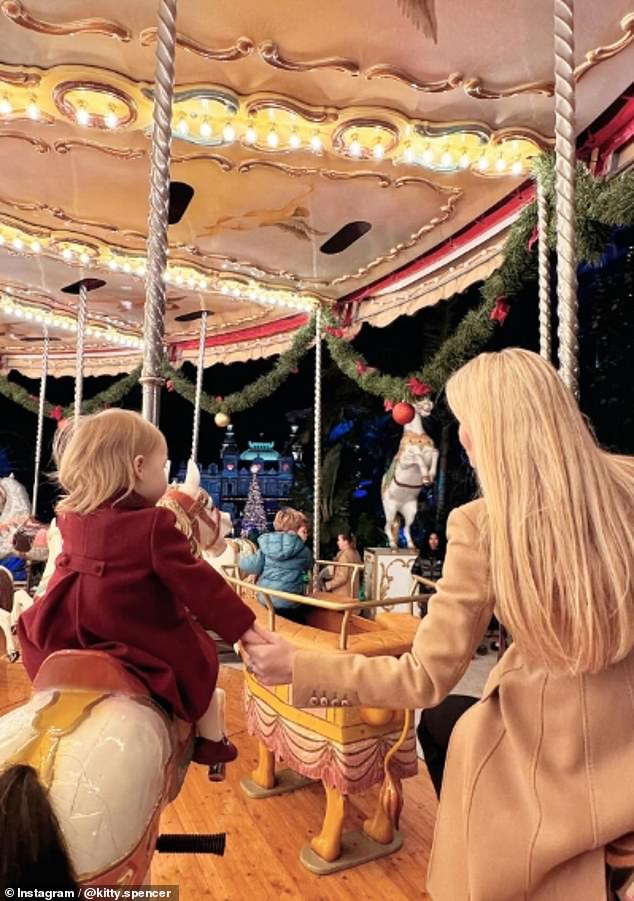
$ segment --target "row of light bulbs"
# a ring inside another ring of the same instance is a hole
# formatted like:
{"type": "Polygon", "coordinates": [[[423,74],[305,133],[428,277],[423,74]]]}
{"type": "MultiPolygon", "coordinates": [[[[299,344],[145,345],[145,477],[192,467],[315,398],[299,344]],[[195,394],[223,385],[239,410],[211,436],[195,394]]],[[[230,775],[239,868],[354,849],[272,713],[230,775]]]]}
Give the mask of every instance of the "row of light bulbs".
{"type": "MultiPolygon", "coordinates": [[[[2,295],[0,299],[0,309],[3,314],[19,321],[32,322],[39,325],[57,329],[71,333],[78,333],[78,324],[76,320],[34,307],[25,306],[19,303],[13,298],[2,295]]],[[[141,350],[143,346],[143,340],[133,336],[125,335],[110,328],[106,329],[88,325],[85,331],[86,335],[97,338],[104,342],[122,347],[141,350]]]]}
{"type": "MultiPolygon", "coordinates": [[[[493,161],[485,147],[479,154],[473,155],[465,150],[458,156],[446,148],[438,155],[429,144],[421,154],[417,152],[409,140],[395,162],[431,167],[451,168],[456,165],[463,170],[474,165],[481,173],[493,169],[499,173],[509,171],[514,175],[521,175],[526,167],[519,157],[510,164],[501,152],[493,161]]],[[[369,154],[376,160],[383,160],[387,148],[379,137],[371,147],[365,145],[358,135],[353,133],[348,142],[344,144],[346,154],[355,160],[369,154]]],[[[303,140],[297,128],[293,128],[287,142],[289,149],[300,150],[303,146],[318,155],[324,151],[324,143],[319,131],[315,130],[307,141],[303,140]]],[[[224,144],[233,144],[238,138],[238,131],[232,120],[227,120],[219,133],[224,144]]],[[[264,142],[272,151],[282,147],[282,137],[274,124],[270,124],[264,142]]],[[[84,103],[79,103],[75,112],[75,118],[78,125],[88,128],[92,123],[93,118],[84,103]]],[[[241,139],[246,146],[254,146],[258,141],[258,129],[250,119],[241,139]]],[[[179,115],[174,130],[185,139],[192,133],[192,126],[184,113],[179,115]]],[[[203,116],[198,127],[198,135],[205,140],[209,140],[215,132],[209,116],[203,116]]],[[[103,117],[104,124],[111,129],[116,129],[120,124],[120,119],[112,106],[103,117]]],[[[30,119],[38,120],[41,114],[36,98],[33,94],[25,110],[30,119]]],[[[8,116],[15,112],[8,95],[4,94],[0,99],[0,115],[8,116]]]]}
{"type": "MultiPolygon", "coordinates": [[[[263,288],[256,282],[251,282],[247,290],[241,282],[222,280],[217,282],[199,274],[194,270],[184,270],[180,267],[168,268],[165,274],[165,283],[200,291],[219,290],[224,296],[232,296],[257,302],[299,309],[313,308],[318,302],[317,298],[288,291],[273,291],[263,288]]],[[[113,257],[108,260],[106,264],[111,271],[124,273],[135,277],[144,278],[147,271],[146,260],[141,258],[135,260],[113,257]]],[[[40,240],[16,235],[8,240],[0,232],[0,246],[8,246],[18,253],[40,253],[43,248],[40,240]]],[[[91,256],[85,251],[78,250],[74,252],[65,246],[60,253],[61,258],[69,264],[77,260],[84,265],[91,263],[91,256]]],[[[101,261],[95,260],[96,265],[101,261]]]]}

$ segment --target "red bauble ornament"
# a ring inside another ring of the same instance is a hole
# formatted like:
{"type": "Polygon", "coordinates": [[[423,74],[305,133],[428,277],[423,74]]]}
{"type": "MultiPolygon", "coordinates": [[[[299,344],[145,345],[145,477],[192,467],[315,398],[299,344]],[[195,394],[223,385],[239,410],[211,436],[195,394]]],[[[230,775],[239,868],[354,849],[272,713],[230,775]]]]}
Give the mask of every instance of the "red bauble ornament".
{"type": "Polygon", "coordinates": [[[411,404],[404,402],[399,402],[394,407],[392,411],[393,420],[400,425],[405,425],[411,422],[415,416],[415,409],[411,404]]]}

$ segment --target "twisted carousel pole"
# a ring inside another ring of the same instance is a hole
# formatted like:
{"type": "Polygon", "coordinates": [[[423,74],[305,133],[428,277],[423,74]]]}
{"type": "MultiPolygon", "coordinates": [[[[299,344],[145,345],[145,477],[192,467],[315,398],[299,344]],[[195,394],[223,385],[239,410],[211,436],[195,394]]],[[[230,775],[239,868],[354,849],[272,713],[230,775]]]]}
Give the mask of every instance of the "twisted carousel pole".
{"type": "Polygon", "coordinates": [[[81,410],[83,398],[83,382],[85,338],[87,307],[87,287],[85,281],[81,281],[79,288],[79,297],[77,323],[76,360],[74,397],[74,426],[77,427],[81,414],[81,410]]]}
{"type": "Polygon", "coordinates": [[[552,353],[551,328],[550,263],[548,244],[548,202],[541,176],[537,176],[538,242],[539,303],[539,331],[540,355],[546,360],[550,362],[552,353]]]}
{"type": "Polygon", "coordinates": [[[315,370],[314,393],[314,462],[313,537],[313,555],[316,562],[320,557],[321,492],[321,449],[322,409],[322,315],[321,310],[318,306],[315,313],[315,370]]]}
{"type": "Polygon", "coordinates": [[[195,391],[194,414],[192,432],[192,439],[191,460],[195,463],[197,462],[198,454],[200,419],[200,407],[201,403],[205,355],[208,313],[204,310],[201,314],[197,370],[197,374],[195,391]]]}
{"type": "Polygon", "coordinates": [[[146,298],[144,312],[144,355],[141,381],[143,390],[143,416],[157,426],[159,417],[160,390],[163,383],[160,373],[163,351],[165,304],[165,274],[167,261],[170,176],[171,125],[174,84],[176,21],[177,0],[160,0],[158,32],[157,36],[150,176],[149,212],[147,250],[146,298]]]}
{"type": "Polygon", "coordinates": [[[575,179],[576,157],[574,57],[574,0],[554,0],[555,62],[555,148],[558,281],[557,287],[559,326],[559,367],[561,378],[577,398],[579,392],[577,290],[576,224],[575,205],[575,179]]]}
{"type": "Polygon", "coordinates": [[[32,516],[36,518],[39,487],[43,439],[44,415],[49,356],[49,339],[48,328],[45,324],[43,331],[42,365],[41,372],[38,409],[34,467],[34,478],[32,496],[32,516]]]}

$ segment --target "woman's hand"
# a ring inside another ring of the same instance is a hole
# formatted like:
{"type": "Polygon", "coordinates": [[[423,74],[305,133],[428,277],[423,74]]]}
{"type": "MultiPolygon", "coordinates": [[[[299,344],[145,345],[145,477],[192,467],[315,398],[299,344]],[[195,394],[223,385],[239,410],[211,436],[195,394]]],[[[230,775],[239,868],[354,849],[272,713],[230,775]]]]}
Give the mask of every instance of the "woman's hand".
{"type": "Polygon", "coordinates": [[[253,627],[247,631],[256,633],[256,641],[245,640],[246,632],[242,640],[243,649],[245,653],[248,671],[254,674],[261,684],[271,686],[283,684],[289,684],[292,680],[292,670],[293,660],[296,650],[289,642],[255,623],[253,627]]]}

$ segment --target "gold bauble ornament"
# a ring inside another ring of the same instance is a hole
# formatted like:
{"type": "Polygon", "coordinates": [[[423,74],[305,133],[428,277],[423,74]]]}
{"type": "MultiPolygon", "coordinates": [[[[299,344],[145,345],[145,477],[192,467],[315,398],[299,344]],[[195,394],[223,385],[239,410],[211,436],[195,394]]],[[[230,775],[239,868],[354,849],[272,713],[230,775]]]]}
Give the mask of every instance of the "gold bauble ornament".
{"type": "Polygon", "coordinates": [[[215,424],[220,428],[226,428],[230,423],[230,419],[229,415],[223,412],[219,412],[215,415],[214,420],[215,424]]]}

